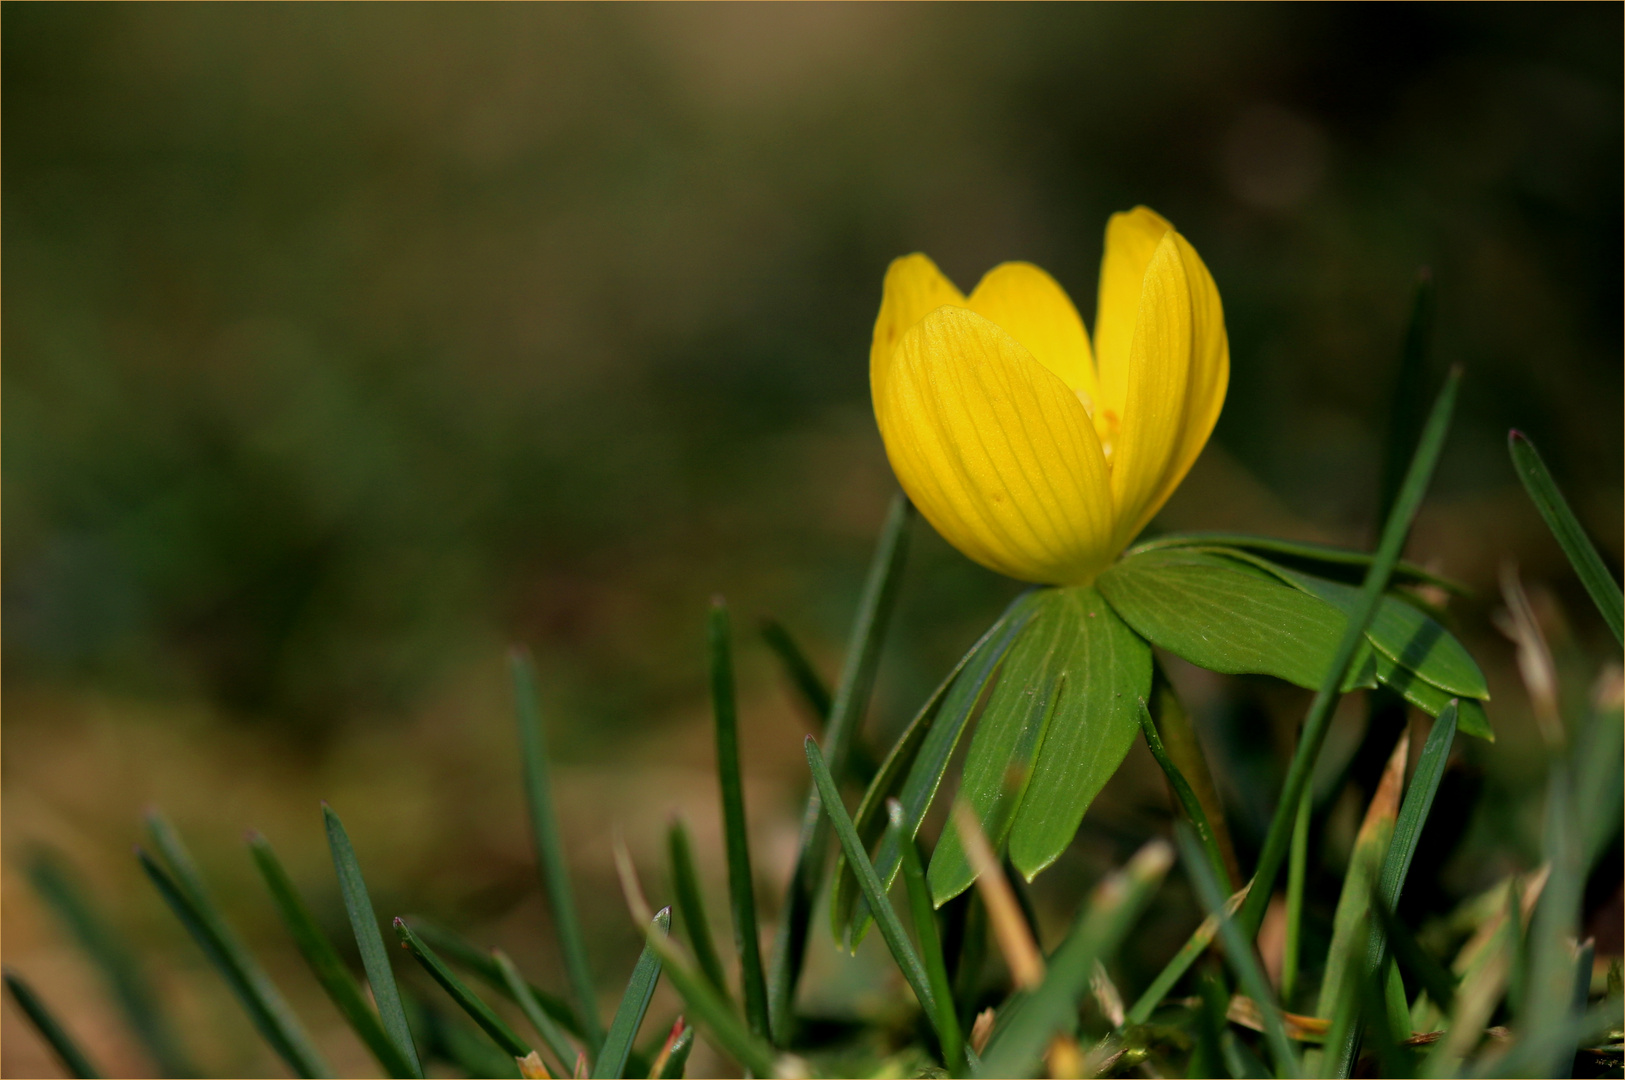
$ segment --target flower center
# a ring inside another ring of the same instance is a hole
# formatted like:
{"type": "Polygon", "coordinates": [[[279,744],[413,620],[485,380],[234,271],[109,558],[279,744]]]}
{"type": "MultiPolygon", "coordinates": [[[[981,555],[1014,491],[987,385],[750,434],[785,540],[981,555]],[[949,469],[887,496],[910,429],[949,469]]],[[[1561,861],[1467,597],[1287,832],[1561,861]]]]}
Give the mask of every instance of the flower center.
{"type": "Polygon", "coordinates": [[[1097,411],[1093,401],[1086,392],[1080,389],[1074,392],[1089,414],[1101,446],[1108,468],[1112,465],[1114,441],[1120,427],[1120,418],[1113,409],[1101,409],[1097,411]]]}

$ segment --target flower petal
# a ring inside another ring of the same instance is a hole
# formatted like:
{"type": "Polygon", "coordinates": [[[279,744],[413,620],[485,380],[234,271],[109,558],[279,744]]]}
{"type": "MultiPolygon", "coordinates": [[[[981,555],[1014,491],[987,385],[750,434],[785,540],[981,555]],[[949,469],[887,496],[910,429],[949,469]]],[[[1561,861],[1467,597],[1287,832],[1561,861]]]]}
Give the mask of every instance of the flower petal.
{"type": "Polygon", "coordinates": [[[1102,408],[1111,412],[1113,422],[1122,420],[1128,390],[1131,346],[1140,309],[1140,298],[1147,268],[1163,237],[1174,229],[1168,221],[1142,205],[1130,211],[1113,214],[1107,225],[1100,280],[1094,339],[1102,408]]]}
{"type": "Polygon", "coordinates": [[[879,394],[879,384],[896,344],[907,331],[932,311],[944,305],[965,305],[964,295],[937,267],[929,257],[919,252],[892,260],[884,279],[882,303],[874,330],[871,351],[871,380],[873,393],[879,394]]]}
{"type": "Polygon", "coordinates": [[[965,306],[991,320],[1022,344],[1038,361],[1076,392],[1083,392],[1091,409],[1098,393],[1095,368],[1083,322],[1068,295],[1047,272],[1028,262],[1007,262],[988,272],[974,289],[965,306]]]}
{"type": "Polygon", "coordinates": [[[1176,232],[1167,233],[1147,271],[1140,318],[1149,320],[1146,339],[1142,344],[1138,327],[1131,357],[1128,394],[1113,472],[1117,521],[1116,544],[1124,547],[1148,523],[1182,481],[1210,437],[1226,396],[1229,370],[1229,348],[1218,289],[1203,261],[1188,240],[1176,232]],[[1189,347],[1181,348],[1180,322],[1188,318],[1189,347]],[[1177,369],[1182,362],[1186,369],[1181,390],[1177,369]],[[1167,420],[1178,417],[1170,438],[1167,420]]]}
{"type": "Polygon", "coordinates": [[[961,307],[941,307],[904,334],[874,382],[876,416],[894,472],[916,506],[949,542],[980,564],[1018,579],[1046,583],[1082,583],[1090,580],[1113,557],[1111,495],[1105,460],[1085,408],[1070,387],[1036,360],[1015,338],[981,315],[961,307]]]}
{"type": "Polygon", "coordinates": [[[1118,526],[1116,541],[1124,545],[1157,508],[1151,501],[1160,489],[1183,432],[1192,356],[1192,309],[1190,285],[1175,234],[1165,233],[1147,266],[1130,351],[1126,392],[1121,427],[1113,448],[1111,487],[1118,526]]]}

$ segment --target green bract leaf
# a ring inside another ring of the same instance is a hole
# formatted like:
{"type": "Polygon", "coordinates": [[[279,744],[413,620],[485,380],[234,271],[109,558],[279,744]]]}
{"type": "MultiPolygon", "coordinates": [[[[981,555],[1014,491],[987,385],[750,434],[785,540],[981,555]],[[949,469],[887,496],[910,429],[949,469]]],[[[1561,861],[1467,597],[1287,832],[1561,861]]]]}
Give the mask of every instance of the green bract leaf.
{"type": "MultiPolygon", "coordinates": [[[[1195,532],[1163,535],[1130,548],[1129,557],[1153,550],[1187,547],[1209,548],[1226,547],[1265,554],[1273,560],[1327,576],[1359,578],[1372,561],[1373,554],[1316,543],[1220,532],[1195,532]]],[[[1391,581],[1397,584],[1426,584],[1436,586],[1456,595],[1466,595],[1470,592],[1465,586],[1404,561],[1398,561],[1391,575],[1391,581]]]]}
{"type": "MultiPolygon", "coordinates": [[[[989,693],[964,768],[959,795],[975,809],[989,840],[999,849],[1008,842],[1015,866],[1030,879],[1051,863],[1069,843],[1094,796],[1116,770],[1139,731],[1138,700],[1150,692],[1151,650],[1122,623],[1092,586],[1045,589],[1032,594],[1035,611],[1007,655],[989,693]]],[[[938,905],[970,886],[975,876],[955,831],[949,830],[938,844],[928,872],[934,898],[938,905]]]]}
{"type": "MultiPolygon", "coordinates": [[[[854,815],[854,826],[867,845],[885,828],[884,802],[895,795],[904,810],[905,834],[914,837],[936,793],[960,737],[1006,653],[1038,609],[1039,591],[1029,591],[1018,597],[949,674],[888,754],[854,815]]],[[[873,920],[843,854],[837,864],[831,902],[836,937],[854,950],[873,920]]],[[[883,839],[872,863],[881,880],[889,889],[899,869],[900,848],[889,835],[883,839]]]]}
{"type": "MultiPolygon", "coordinates": [[[[1261,570],[1212,553],[1166,546],[1124,558],[1098,577],[1097,586],[1115,610],[1138,634],[1198,666],[1226,674],[1264,674],[1279,677],[1305,688],[1316,689],[1324,678],[1345,630],[1346,617],[1328,602],[1272,578],[1261,570]]],[[[1375,685],[1374,661],[1363,646],[1364,659],[1357,656],[1343,689],[1375,685]]]]}

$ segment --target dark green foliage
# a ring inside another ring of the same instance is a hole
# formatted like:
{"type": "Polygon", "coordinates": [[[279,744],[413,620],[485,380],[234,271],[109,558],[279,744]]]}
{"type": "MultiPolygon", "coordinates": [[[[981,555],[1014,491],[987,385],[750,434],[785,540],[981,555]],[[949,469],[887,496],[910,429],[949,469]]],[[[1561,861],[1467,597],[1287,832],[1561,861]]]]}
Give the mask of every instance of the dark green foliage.
{"type": "Polygon", "coordinates": [[[91,1063],[86,1054],[30,986],[16,973],[8,969],[2,974],[5,985],[20,1008],[40,1035],[50,1046],[72,1076],[82,1078],[98,1078],[105,1075],[91,1063]]]}

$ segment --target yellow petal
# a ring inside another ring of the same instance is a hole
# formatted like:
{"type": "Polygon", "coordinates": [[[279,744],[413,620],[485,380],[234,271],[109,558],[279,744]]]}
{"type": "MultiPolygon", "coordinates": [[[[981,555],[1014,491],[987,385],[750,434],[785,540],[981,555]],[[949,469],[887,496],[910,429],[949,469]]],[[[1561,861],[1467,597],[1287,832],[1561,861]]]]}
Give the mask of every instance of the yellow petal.
{"type": "Polygon", "coordinates": [[[1073,391],[1010,335],[989,320],[963,307],[936,309],[903,335],[875,385],[875,413],[891,464],[906,493],[937,530],[963,553],[985,566],[1018,579],[1044,583],[1089,582],[1113,557],[1111,496],[1105,461],[1086,410],[1073,391]]]}
{"type": "Polygon", "coordinates": [[[892,260],[884,279],[882,304],[874,330],[871,351],[871,389],[878,394],[879,384],[894,348],[903,335],[932,311],[944,305],[964,305],[965,298],[958,288],[941,272],[930,258],[919,252],[892,260]]]}
{"type": "Polygon", "coordinates": [[[1128,390],[1131,345],[1139,312],[1142,286],[1147,268],[1163,237],[1173,229],[1169,222],[1143,205],[1131,211],[1113,214],[1107,225],[1094,336],[1094,349],[1100,385],[1101,407],[1111,413],[1113,422],[1121,420],[1128,390]]]}
{"type": "Polygon", "coordinates": [[[1083,323],[1068,295],[1048,273],[1031,263],[1011,262],[1002,264],[986,274],[971,293],[966,306],[997,324],[1026,348],[1033,357],[1075,391],[1082,393],[1091,409],[1098,393],[1094,365],[1083,323]]]}
{"type": "Polygon", "coordinates": [[[1113,452],[1112,488],[1117,524],[1114,544],[1124,546],[1145,526],[1183,478],[1208,439],[1223,403],[1228,379],[1228,346],[1217,288],[1194,248],[1179,233],[1166,232],[1146,267],[1131,346],[1121,426],[1113,452]]]}

